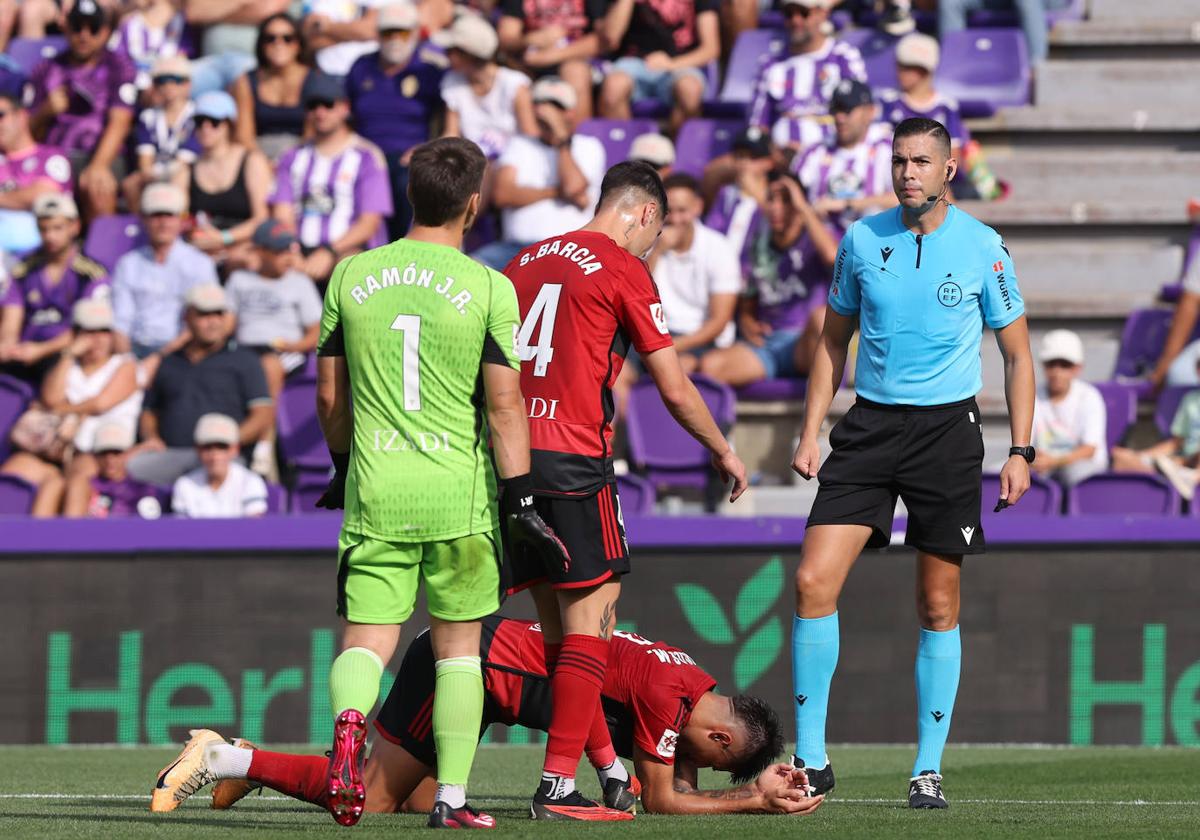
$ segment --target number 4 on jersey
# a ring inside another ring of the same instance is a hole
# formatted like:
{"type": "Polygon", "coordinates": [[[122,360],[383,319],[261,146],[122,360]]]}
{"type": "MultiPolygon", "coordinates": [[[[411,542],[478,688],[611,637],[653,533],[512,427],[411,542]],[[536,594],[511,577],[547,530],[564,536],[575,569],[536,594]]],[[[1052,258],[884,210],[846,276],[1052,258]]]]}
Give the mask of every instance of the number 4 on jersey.
{"type": "Polygon", "coordinates": [[[527,315],[521,326],[518,338],[518,350],[521,361],[535,361],[533,376],[546,377],[547,368],[553,357],[553,338],[555,322],[562,284],[548,284],[542,286],[527,315]],[[541,324],[536,344],[531,344],[534,330],[540,320],[541,324]]]}

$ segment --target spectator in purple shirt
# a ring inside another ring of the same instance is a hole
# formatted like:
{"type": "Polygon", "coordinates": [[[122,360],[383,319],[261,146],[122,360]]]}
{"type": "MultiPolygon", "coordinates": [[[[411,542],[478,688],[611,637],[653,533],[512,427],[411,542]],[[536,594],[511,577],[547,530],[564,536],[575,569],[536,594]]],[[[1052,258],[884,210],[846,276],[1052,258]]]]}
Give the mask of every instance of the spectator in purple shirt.
{"type": "Polygon", "coordinates": [[[103,267],[81,254],[78,242],[80,228],[77,207],[69,195],[44,194],[33,204],[43,245],[12,269],[11,278],[0,283],[0,370],[35,384],[40,383],[45,373],[56,363],[59,353],[72,343],[71,314],[77,300],[109,295],[109,280],[103,267]]]}
{"type": "Polygon", "coordinates": [[[43,62],[35,70],[32,77],[34,92],[34,133],[42,135],[48,144],[63,149],[71,159],[74,170],[79,173],[78,190],[86,219],[116,213],[119,180],[112,167],[119,162],[132,126],[138,94],[135,82],[136,71],[128,57],[108,49],[106,43],[112,33],[112,20],[109,12],[95,0],[78,0],[66,17],[67,50],[43,62]]]}
{"type": "Polygon", "coordinates": [[[36,143],[30,131],[28,114],[18,92],[0,92],[0,249],[12,253],[23,253],[37,247],[40,242],[36,220],[32,210],[34,201],[44,194],[70,194],[72,183],[71,166],[66,156],[58,149],[36,143]]]}
{"type": "Polygon", "coordinates": [[[97,429],[93,451],[98,465],[98,472],[95,476],[77,475],[68,480],[62,515],[68,518],[120,518],[136,516],[151,519],[157,518],[162,514],[161,490],[153,485],[130,478],[126,469],[127,452],[134,444],[134,430],[123,424],[107,424],[97,429]]]}
{"type": "Polygon", "coordinates": [[[807,375],[823,325],[825,300],[832,266],[837,254],[837,243],[806,198],[803,189],[791,174],[776,172],[771,175],[765,216],[743,252],[743,271],[747,287],[739,304],[738,321],[740,340],[731,347],[710,351],[701,360],[700,373],[737,387],[770,378],[807,375]]]}
{"type": "Polygon", "coordinates": [[[137,169],[123,180],[122,189],[126,203],[132,211],[136,212],[144,186],[155,181],[169,181],[186,190],[188,168],[198,155],[199,147],[194,134],[195,108],[191,98],[191,66],[185,55],[173,55],[158,60],[154,65],[152,77],[155,106],[144,109],[138,116],[134,132],[134,145],[137,169]]]}
{"type": "Polygon", "coordinates": [[[726,185],[719,190],[705,219],[705,224],[726,235],[736,253],[742,253],[748,235],[757,225],[766,203],[768,178],[774,163],[769,143],[764,135],[756,129],[747,129],[734,140],[732,155],[735,174],[734,183],[726,185]]]}
{"type": "Polygon", "coordinates": [[[382,220],[392,213],[391,187],[384,158],[378,147],[353,132],[348,125],[350,107],[342,85],[328,77],[321,77],[306,90],[305,102],[312,124],[314,138],[281,156],[276,173],[276,190],[269,200],[273,217],[296,231],[305,257],[302,271],[319,282],[328,279],[337,260],[368,248],[373,238],[383,235],[382,220]]]}
{"type": "Polygon", "coordinates": [[[136,83],[140,91],[150,87],[154,63],[163,59],[182,55],[181,43],[186,21],[175,0],[132,0],[127,7],[133,7],[122,19],[110,44],[113,49],[127,56],[134,65],[136,72],[136,83]]]}

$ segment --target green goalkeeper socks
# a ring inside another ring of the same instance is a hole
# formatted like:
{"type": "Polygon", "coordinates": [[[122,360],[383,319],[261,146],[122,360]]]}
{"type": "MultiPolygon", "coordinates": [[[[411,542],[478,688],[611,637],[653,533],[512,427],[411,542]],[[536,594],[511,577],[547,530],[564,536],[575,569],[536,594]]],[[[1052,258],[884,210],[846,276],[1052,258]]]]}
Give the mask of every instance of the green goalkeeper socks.
{"type": "Polygon", "coordinates": [[[331,707],[335,717],[347,709],[355,709],[367,717],[378,699],[383,668],[382,660],[373,651],[360,647],[352,647],[342,652],[335,660],[331,668],[329,680],[331,707]]]}
{"type": "Polygon", "coordinates": [[[436,677],[432,722],[437,759],[437,782],[446,785],[465,785],[468,779],[479,740],[484,700],[484,690],[479,656],[464,656],[440,660],[435,663],[436,677]]]}

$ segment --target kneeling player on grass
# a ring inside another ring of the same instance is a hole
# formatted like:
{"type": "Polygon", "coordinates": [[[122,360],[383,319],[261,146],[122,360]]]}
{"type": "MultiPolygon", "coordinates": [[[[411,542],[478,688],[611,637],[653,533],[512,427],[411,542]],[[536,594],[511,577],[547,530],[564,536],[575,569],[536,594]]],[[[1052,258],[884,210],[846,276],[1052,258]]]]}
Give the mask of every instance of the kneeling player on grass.
{"type": "MultiPolygon", "coordinates": [[[[810,813],[820,805],[822,796],[807,796],[804,771],[772,762],[782,748],[779,719],[764,701],[750,696],[724,697],[714,692],[715,681],[685,653],[669,645],[617,631],[608,647],[609,659],[602,699],[613,741],[621,755],[633,759],[646,812],[668,814],[759,813],[810,813]],[[730,773],[737,787],[720,790],[697,790],[697,769],[707,767],[730,773]]],[[[375,812],[427,812],[435,797],[436,747],[430,730],[435,671],[431,635],[425,631],[410,644],[393,687],[374,724],[380,736],[364,769],[368,810],[375,812]]],[[[259,784],[326,808],[332,808],[325,787],[325,757],[267,752],[247,744],[229,745],[215,732],[199,729],[169,769],[170,781],[155,792],[173,808],[205,784],[222,779],[213,792],[213,808],[227,808],[259,784]]],[[[550,688],[540,627],[531,621],[486,617],[480,647],[486,693],[483,730],[493,722],[547,731],[550,721],[550,688]]],[[[606,805],[621,807],[606,788],[606,805]]]]}

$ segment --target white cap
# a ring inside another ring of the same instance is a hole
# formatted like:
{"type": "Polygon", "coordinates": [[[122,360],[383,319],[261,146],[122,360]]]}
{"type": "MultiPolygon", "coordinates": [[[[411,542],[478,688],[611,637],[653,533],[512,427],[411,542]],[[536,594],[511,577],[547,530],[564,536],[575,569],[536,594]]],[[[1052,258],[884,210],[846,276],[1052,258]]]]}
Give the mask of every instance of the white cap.
{"type": "Polygon", "coordinates": [[[896,60],[898,65],[917,67],[924,69],[931,73],[937,70],[940,59],[940,48],[936,39],[923,33],[913,32],[903,37],[898,43],[896,49],[896,60]]]}
{"type": "Polygon", "coordinates": [[[494,58],[499,45],[497,33],[490,23],[479,15],[464,12],[460,14],[449,27],[438,32],[432,38],[433,42],[445,49],[454,48],[481,60],[488,61],[494,58]]]}
{"type": "Polygon", "coordinates": [[[134,443],[133,427],[125,424],[109,422],[99,427],[94,435],[92,449],[92,453],[117,452],[123,452],[131,448],[134,443]]]}
{"type": "Polygon", "coordinates": [[[392,2],[380,9],[377,18],[377,27],[380,32],[396,30],[403,30],[407,31],[417,29],[419,25],[419,16],[415,5],[407,0],[400,0],[400,2],[392,2]]]}
{"type": "Polygon", "coordinates": [[[85,330],[112,330],[114,325],[114,317],[112,307],[109,301],[104,298],[86,298],[77,301],[72,310],[72,322],[75,327],[85,330]]]}
{"type": "Polygon", "coordinates": [[[185,299],[186,305],[190,308],[203,313],[223,312],[228,310],[228,302],[226,294],[222,287],[214,284],[205,284],[195,286],[188,290],[185,299]]]}
{"type": "Polygon", "coordinates": [[[141,198],[141,214],[146,216],[161,213],[176,215],[182,215],[186,207],[186,198],[183,192],[173,184],[162,182],[150,183],[143,191],[141,198]]]}
{"type": "Polygon", "coordinates": [[[1049,332],[1043,337],[1039,353],[1039,360],[1044,363],[1051,361],[1060,360],[1066,361],[1074,365],[1082,365],[1084,361],[1084,353],[1082,341],[1077,333],[1066,329],[1057,329],[1049,332]]]}
{"type": "Polygon", "coordinates": [[[676,153],[674,145],[670,139],[660,134],[654,133],[639,135],[632,143],[628,159],[648,162],[655,167],[663,167],[673,165],[676,158],[676,153]]]}
{"type": "Polygon", "coordinates": [[[70,195],[54,193],[46,193],[35,198],[32,208],[35,217],[39,219],[46,218],[64,218],[72,220],[80,219],[76,203],[70,195]]]}
{"type": "Polygon", "coordinates": [[[236,421],[229,416],[218,413],[209,413],[200,417],[195,429],[194,436],[195,445],[200,446],[215,444],[234,446],[239,442],[239,427],[236,421]]]}
{"type": "Polygon", "coordinates": [[[179,76],[190,80],[192,73],[190,62],[186,55],[178,53],[172,55],[159,58],[152,64],[151,78],[162,76],[179,76]]]}
{"type": "Polygon", "coordinates": [[[547,102],[557,105],[565,110],[573,110],[577,103],[576,93],[572,86],[560,78],[550,76],[539,79],[532,87],[532,98],[534,103],[547,102]]]}

